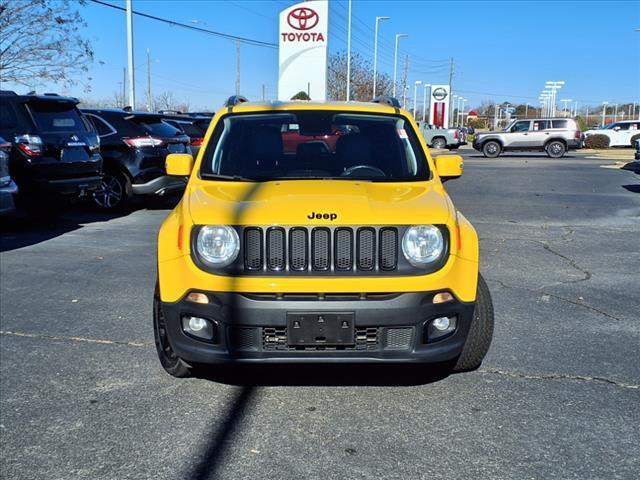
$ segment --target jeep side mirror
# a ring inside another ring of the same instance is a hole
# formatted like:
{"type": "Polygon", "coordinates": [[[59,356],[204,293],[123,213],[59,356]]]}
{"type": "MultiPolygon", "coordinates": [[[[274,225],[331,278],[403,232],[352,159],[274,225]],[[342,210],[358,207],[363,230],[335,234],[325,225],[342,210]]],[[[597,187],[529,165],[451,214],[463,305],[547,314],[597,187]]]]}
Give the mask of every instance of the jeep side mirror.
{"type": "Polygon", "coordinates": [[[452,179],[459,178],[463,172],[463,158],[459,155],[440,155],[435,157],[436,170],[442,182],[452,179]]]}
{"type": "Polygon", "coordinates": [[[168,175],[175,176],[189,176],[193,168],[194,162],[193,156],[191,154],[177,153],[170,154],[166,157],[165,168],[168,175]]]}
{"type": "Polygon", "coordinates": [[[618,131],[622,128],[618,126],[617,126],[615,128],[614,126],[614,131],[618,131]]]}

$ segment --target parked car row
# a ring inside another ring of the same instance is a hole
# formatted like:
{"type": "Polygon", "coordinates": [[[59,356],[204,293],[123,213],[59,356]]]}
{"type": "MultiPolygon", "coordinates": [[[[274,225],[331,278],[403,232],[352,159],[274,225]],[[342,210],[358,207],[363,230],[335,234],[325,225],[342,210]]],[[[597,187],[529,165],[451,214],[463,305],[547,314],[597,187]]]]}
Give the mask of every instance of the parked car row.
{"type": "Polygon", "coordinates": [[[602,127],[588,130],[584,134],[585,138],[589,136],[598,134],[607,136],[609,139],[609,146],[614,147],[633,147],[637,138],[640,133],[640,120],[631,120],[612,123],[602,127]]]}
{"type": "Polygon", "coordinates": [[[168,176],[165,169],[165,158],[170,153],[197,153],[211,119],[207,113],[197,114],[158,114],[128,111],[123,109],[78,109],[78,99],[54,94],[33,94],[19,95],[12,91],[0,91],[0,214],[11,212],[18,206],[34,212],[52,214],[82,199],[90,201],[98,208],[108,210],[124,207],[133,196],[159,196],[184,189],[185,179],[168,176]]]}

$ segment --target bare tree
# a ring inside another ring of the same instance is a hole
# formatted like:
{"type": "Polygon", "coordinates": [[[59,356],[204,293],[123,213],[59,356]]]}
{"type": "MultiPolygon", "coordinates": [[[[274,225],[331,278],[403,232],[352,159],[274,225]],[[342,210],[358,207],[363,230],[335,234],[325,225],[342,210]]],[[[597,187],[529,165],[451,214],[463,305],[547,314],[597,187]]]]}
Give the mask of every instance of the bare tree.
{"type": "Polygon", "coordinates": [[[80,83],[88,88],[90,78],[84,78],[94,54],[89,41],[80,36],[80,29],[86,25],[75,6],[84,4],[86,0],[0,0],[0,77],[3,82],[11,82],[32,88],[37,82],[53,82],[68,86],[80,83]]]}
{"type": "MultiPolygon", "coordinates": [[[[351,57],[351,100],[362,101],[367,101],[371,99],[373,88],[373,69],[372,64],[357,53],[353,53],[351,57]]],[[[346,100],[347,58],[346,52],[340,52],[330,56],[328,64],[328,98],[332,100],[346,100]]],[[[390,95],[393,87],[392,79],[387,74],[378,72],[377,76],[376,91],[376,95],[390,95]]]]}
{"type": "Polygon", "coordinates": [[[172,92],[168,91],[165,91],[155,96],[154,105],[157,110],[177,110],[177,102],[172,92]]]}

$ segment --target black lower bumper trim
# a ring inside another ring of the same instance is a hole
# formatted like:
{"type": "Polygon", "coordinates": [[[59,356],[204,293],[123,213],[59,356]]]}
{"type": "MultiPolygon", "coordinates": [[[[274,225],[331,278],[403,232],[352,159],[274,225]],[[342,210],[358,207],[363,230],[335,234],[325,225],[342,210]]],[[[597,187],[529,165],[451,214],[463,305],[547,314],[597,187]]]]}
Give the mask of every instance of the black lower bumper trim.
{"type": "Polygon", "coordinates": [[[460,355],[471,324],[475,304],[456,301],[433,305],[432,300],[435,292],[397,294],[369,299],[363,295],[360,300],[292,299],[262,299],[257,295],[230,293],[209,293],[210,303],[205,305],[183,301],[162,304],[167,324],[169,340],[177,355],[189,362],[206,364],[231,363],[436,363],[454,360],[460,355]],[[302,346],[289,342],[288,323],[294,315],[334,313],[353,315],[354,332],[352,345],[317,345],[302,346]],[[220,342],[216,345],[197,340],[182,332],[181,319],[184,315],[197,316],[214,321],[220,331],[220,342]],[[457,327],[448,337],[430,343],[425,336],[425,323],[442,316],[456,317],[457,327]]]}
{"type": "Polygon", "coordinates": [[[143,183],[132,184],[132,190],[134,194],[141,195],[160,195],[172,191],[184,190],[186,183],[185,179],[179,177],[167,176],[161,176],[147,182],[143,183]]]}

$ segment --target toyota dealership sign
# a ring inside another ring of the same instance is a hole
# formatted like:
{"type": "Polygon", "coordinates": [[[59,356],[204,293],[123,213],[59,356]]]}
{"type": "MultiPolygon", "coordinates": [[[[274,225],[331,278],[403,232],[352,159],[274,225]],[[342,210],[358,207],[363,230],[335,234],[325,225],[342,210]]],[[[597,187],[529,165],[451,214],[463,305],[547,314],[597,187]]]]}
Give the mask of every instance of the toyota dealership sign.
{"type": "Polygon", "coordinates": [[[328,0],[317,0],[305,2],[291,6],[280,13],[279,26],[279,68],[278,99],[283,100],[288,100],[297,93],[301,91],[307,92],[312,99],[322,101],[326,100],[328,24],[328,0]]]}

